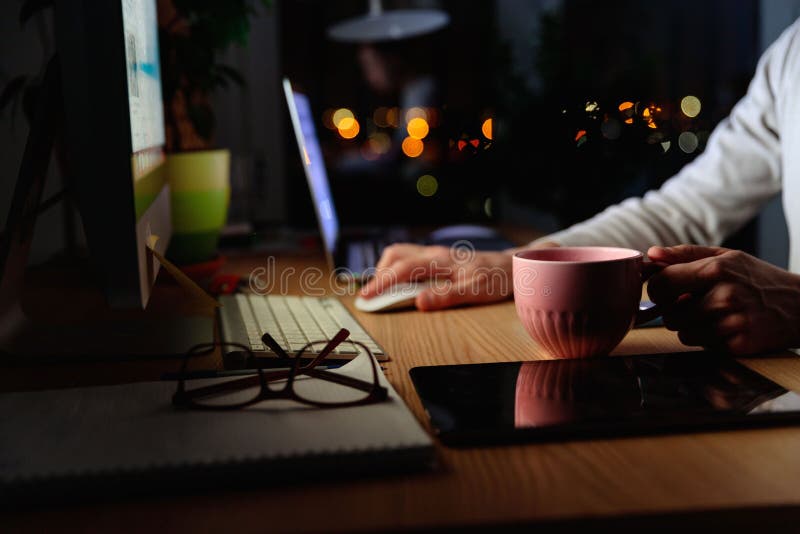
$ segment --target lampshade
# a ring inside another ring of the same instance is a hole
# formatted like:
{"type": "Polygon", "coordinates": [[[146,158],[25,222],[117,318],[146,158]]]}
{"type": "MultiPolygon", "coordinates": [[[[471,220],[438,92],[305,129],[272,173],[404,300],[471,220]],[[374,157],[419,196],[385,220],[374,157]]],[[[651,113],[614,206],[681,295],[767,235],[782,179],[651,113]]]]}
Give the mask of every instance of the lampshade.
{"type": "Polygon", "coordinates": [[[449,22],[449,16],[443,11],[432,9],[409,9],[384,11],[380,0],[371,0],[369,13],[363,16],[352,18],[336,24],[330,27],[327,32],[329,38],[336,41],[354,43],[378,42],[393,41],[412,38],[434,32],[446,26],[449,22]]]}

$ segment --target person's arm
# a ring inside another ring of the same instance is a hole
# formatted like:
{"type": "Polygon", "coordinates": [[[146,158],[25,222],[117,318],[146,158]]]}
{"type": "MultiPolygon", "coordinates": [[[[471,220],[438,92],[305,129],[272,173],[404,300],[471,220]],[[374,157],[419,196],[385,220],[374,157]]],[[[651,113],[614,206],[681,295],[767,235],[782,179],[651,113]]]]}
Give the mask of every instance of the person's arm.
{"type": "Polygon", "coordinates": [[[592,245],[615,245],[646,251],[650,245],[668,246],[683,243],[717,245],[752,218],[768,200],[781,190],[781,148],[779,136],[781,120],[793,120],[777,116],[776,103],[782,91],[784,66],[793,40],[800,38],[800,23],[796,22],[770,47],[760,60],[747,93],[735,107],[728,118],[721,122],[710,137],[705,152],[668,181],[658,190],[649,192],[642,198],[633,198],[611,207],[592,218],[562,231],[546,236],[542,240],[553,241],[565,246],[592,245]]]}

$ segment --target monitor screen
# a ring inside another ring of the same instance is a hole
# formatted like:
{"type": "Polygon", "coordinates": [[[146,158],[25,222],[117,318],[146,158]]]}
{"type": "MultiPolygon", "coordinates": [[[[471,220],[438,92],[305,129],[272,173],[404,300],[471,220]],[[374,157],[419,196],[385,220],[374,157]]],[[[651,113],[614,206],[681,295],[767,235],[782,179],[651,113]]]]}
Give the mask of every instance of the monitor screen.
{"type": "Polygon", "coordinates": [[[156,5],[154,0],[121,0],[125,50],[131,138],[132,166],[137,220],[142,216],[165,184],[165,177],[160,168],[164,160],[165,133],[160,74],[156,5]]]}
{"type": "Polygon", "coordinates": [[[165,116],[162,99],[156,0],[62,0],[55,3],[56,43],[61,66],[66,149],[75,168],[74,194],[81,217],[95,275],[113,308],[137,308],[146,306],[161,265],[149,249],[164,255],[172,237],[171,201],[165,162],[165,116]]]}
{"type": "Polygon", "coordinates": [[[122,0],[122,9],[128,83],[128,92],[132,147],[134,153],[153,147],[161,147],[165,142],[164,119],[162,104],[156,10],[155,2],[151,0],[122,0]]]}
{"type": "Polygon", "coordinates": [[[339,228],[338,220],[330,189],[324,161],[317,137],[310,105],[308,99],[304,94],[293,91],[287,79],[284,84],[289,109],[299,148],[318,218],[324,244],[327,252],[332,253],[335,249],[338,238],[339,228]]]}

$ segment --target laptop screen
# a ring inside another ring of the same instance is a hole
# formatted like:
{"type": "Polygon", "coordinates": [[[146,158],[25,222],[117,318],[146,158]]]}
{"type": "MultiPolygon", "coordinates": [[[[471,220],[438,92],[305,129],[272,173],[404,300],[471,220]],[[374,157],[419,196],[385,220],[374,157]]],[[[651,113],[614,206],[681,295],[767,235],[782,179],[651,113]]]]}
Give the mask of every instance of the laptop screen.
{"type": "Polygon", "coordinates": [[[332,198],[324,161],[314,126],[310,105],[307,97],[301,93],[292,90],[289,80],[284,79],[283,84],[287,102],[300,153],[316,212],[326,252],[330,254],[334,252],[338,238],[339,230],[339,223],[332,198]]]}

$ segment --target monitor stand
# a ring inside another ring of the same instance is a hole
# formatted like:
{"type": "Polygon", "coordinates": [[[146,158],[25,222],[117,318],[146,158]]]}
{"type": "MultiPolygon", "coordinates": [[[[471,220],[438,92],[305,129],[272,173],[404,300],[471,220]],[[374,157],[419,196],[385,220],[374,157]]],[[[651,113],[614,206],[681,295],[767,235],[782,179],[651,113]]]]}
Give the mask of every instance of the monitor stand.
{"type": "Polygon", "coordinates": [[[0,237],[0,363],[5,364],[35,360],[62,361],[80,359],[117,359],[129,357],[173,357],[181,355],[193,345],[213,341],[213,310],[198,309],[180,288],[163,287],[162,305],[150,303],[147,310],[110,310],[102,293],[89,275],[92,271],[87,262],[70,258],[73,263],[49,265],[37,273],[35,281],[27,280],[26,271],[36,218],[44,206],[41,200],[54,141],[62,123],[63,111],[59,60],[55,55],[48,63],[26,145],[5,228],[0,237]],[[32,287],[36,295],[23,295],[23,288],[32,287]]]}

